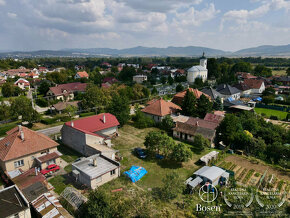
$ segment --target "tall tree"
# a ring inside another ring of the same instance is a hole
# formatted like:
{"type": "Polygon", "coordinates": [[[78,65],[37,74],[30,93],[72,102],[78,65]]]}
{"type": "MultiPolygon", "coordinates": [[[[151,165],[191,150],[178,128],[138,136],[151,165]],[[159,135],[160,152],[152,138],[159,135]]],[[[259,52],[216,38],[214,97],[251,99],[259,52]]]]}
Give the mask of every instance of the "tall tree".
{"type": "Polygon", "coordinates": [[[211,112],[212,111],[212,107],[213,105],[211,101],[204,95],[202,94],[198,100],[197,103],[197,110],[199,117],[203,118],[206,114],[207,113],[211,112]]]}
{"type": "Polygon", "coordinates": [[[22,121],[27,121],[31,123],[34,122],[38,121],[40,117],[38,113],[32,107],[32,101],[24,96],[20,96],[12,101],[11,108],[11,114],[12,114],[14,118],[18,118],[20,116],[22,117],[22,121]]]}
{"type": "Polygon", "coordinates": [[[172,151],[171,155],[171,159],[177,162],[187,162],[192,156],[192,152],[189,147],[185,144],[184,143],[180,143],[176,145],[175,145],[172,151]]]}
{"type": "Polygon", "coordinates": [[[121,126],[122,126],[128,122],[130,118],[130,107],[129,100],[126,96],[115,93],[116,94],[113,94],[111,102],[108,107],[107,110],[114,115],[115,115],[119,122],[121,126]]]}
{"type": "Polygon", "coordinates": [[[38,88],[38,90],[39,94],[46,95],[46,94],[48,91],[51,85],[51,83],[46,80],[45,80],[41,82],[38,88]]]}
{"type": "Polygon", "coordinates": [[[94,85],[89,85],[91,86],[88,86],[86,91],[81,102],[81,104],[82,108],[87,109],[91,109],[95,107],[105,107],[109,104],[110,100],[110,96],[105,93],[104,90],[94,85]]]}
{"type": "Polygon", "coordinates": [[[218,96],[215,100],[213,106],[213,108],[214,110],[223,111],[223,104],[221,98],[218,96]]]}
{"type": "Polygon", "coordinates": [[[182,84],[179,83],[176,87],[176,92],[180,92],[184,90],[184,86],[183,88],[182,84]]]}
{"type": "Polygon", "coordinates": [[[197,103],[197,100],[192,91],[187,90],[186,94],[183,100],[182,107],[182,113],[187,116],[191,116],[196,117],[198,114],[196,107],[197,103]]]}

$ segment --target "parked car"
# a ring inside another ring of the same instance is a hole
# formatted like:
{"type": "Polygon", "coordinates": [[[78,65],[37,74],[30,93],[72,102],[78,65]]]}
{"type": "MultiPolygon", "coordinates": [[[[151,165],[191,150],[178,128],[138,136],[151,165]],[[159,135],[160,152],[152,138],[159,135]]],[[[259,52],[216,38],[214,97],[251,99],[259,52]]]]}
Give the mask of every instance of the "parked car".
{"type": "Polygon", "coordinates": [[[137,147],[139,148],[135,148],[134,150],[136,154],[139,158],[145,159],[147,156],[147,154],[146,154],[144,149],[137,147]]]}
{"type": "Polygon", "coordinates": [[[50,164],[52,165],[47,166],[47,168],[40,171],[43,175],[47,175],[47,174],[55,172],[59,170],[61,168],[59,166],[55,164],[50,164]]]}
{"type": "Polygon", "coordinates": [[[156,158],[161,160],[165,158],[163,157],[165,156],[158,154],[155,155],[156,158]]]}

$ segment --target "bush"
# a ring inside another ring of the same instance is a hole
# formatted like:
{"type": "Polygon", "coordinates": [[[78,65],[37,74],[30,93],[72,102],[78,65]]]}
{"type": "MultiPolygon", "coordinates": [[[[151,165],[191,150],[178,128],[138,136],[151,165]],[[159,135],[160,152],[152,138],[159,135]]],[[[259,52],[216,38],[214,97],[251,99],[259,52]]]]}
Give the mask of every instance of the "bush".
{"type": "Polygon", "coordinates": [[[276,116],[271,115],[270,118],[270,119],[274,120],[278,120],[278,117],[276,116]]]}
{"type": "Polygon", "coordinates": [[[48,101],[45,99],[41,97],[40,97],[36,99],[36,104],[41,107],[47,107],[48,105],[48,101]]]}
{"type": "Polygon", "coordinates": [[[82,113],[78,116],[82,117],[85,117],[95,115],[95,112],[89,112],[87,113],[82,113]]]}
{"type": "Polygon", "coordinates": [[[41,120],[41,124],[42,123],[46,125],[49,125],[55,123],[56,119],[54,118],[42,118],[41,120]]]}
{"type": "Polygon", "coordinates": [[[137,109],[136,114],[133,118],[135,127],[140,128],[146,128],[154,126],[154,120],[149,117],[145,116],[144,113],[139,110],[138,111],[137,109]]]}

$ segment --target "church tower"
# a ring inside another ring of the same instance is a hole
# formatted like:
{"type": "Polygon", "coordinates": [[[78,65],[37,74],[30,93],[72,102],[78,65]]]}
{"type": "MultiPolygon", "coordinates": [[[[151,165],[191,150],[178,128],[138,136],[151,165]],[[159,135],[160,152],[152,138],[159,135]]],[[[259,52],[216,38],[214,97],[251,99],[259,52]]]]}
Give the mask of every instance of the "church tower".
{"type": "Polygon", "coordinates": [[[206,59],[205,54],[203,51],[203,55],[200,60],[200,66],[205,67],[203,68],[207,69],[207,57],[206,59]]]}

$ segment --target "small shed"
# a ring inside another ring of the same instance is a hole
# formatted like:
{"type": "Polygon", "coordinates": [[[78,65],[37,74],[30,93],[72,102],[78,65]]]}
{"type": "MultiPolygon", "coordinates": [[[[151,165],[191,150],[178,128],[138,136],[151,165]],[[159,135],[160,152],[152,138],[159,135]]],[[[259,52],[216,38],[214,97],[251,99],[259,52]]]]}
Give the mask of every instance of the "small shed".
{"type": "Polygon", "coordinates": [[[206,164],[204,165],[208,165],[208,164],[212,159],[216,160],[218,156],[219,152],[215,151],[211,151],[211,152],[207,154],[200,158],[200,161],[204,163],[206,164]]]}

